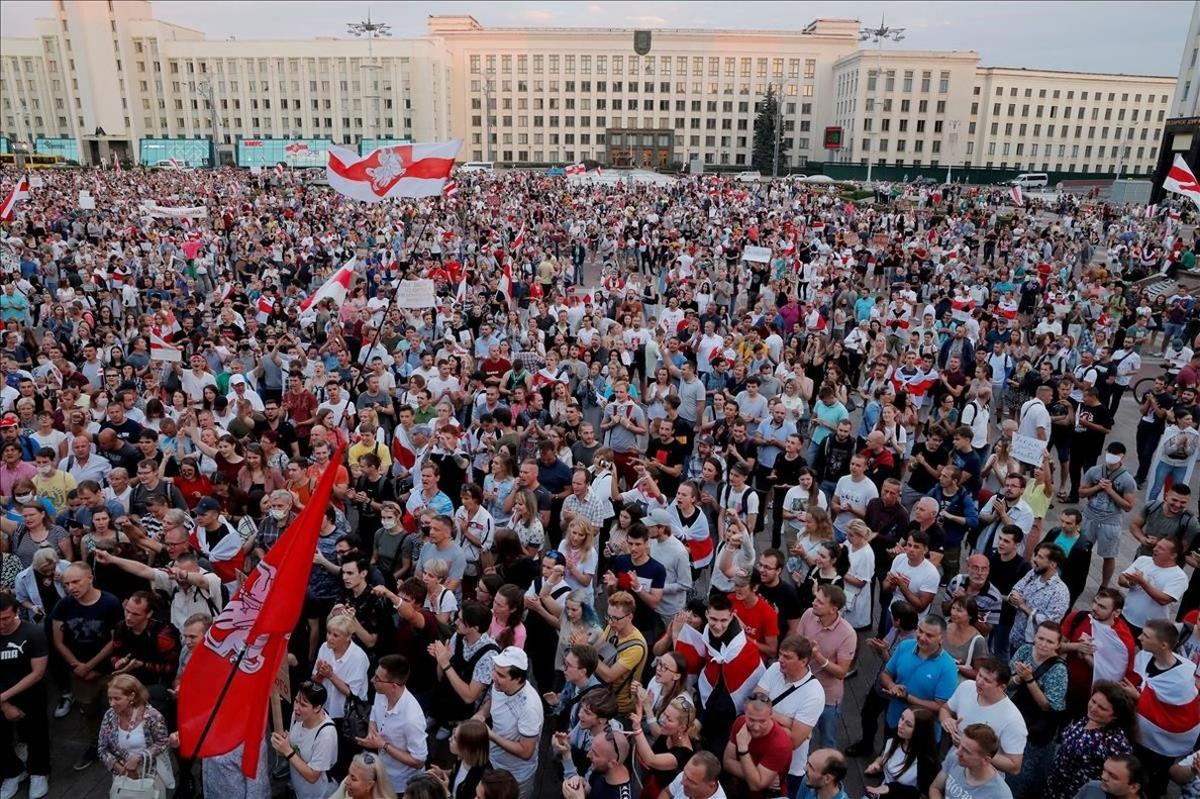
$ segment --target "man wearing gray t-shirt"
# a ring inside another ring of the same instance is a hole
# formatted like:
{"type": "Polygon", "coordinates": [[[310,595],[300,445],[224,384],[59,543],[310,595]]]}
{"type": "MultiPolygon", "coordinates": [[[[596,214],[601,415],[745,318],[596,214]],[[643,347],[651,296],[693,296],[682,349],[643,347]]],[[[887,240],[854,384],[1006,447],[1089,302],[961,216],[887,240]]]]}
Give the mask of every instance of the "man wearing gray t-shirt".
{"type": "Polygon", "coordinates": [[[992,764],[992,759],[999,750],[999,739],[990,727],[980,722],[968,726],[960,732],[957,743],[947,756],[939,773],[930,788],[929,799],[1012,799],[1012,794],[1002,775],[992,764]]]}

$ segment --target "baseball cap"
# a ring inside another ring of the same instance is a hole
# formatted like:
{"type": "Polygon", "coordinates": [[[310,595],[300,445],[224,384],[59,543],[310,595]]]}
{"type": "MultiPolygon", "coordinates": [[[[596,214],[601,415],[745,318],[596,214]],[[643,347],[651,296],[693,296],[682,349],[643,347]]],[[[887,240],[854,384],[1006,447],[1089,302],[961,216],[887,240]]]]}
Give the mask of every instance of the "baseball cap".
{"type": "Polygon", "coordinates": [[[653,508],[644,518],[643,523],[648,526],[664,526],[673,527],[674,523],[670,513],[664,509],[660,508],[653,508]]]}
{"type": "Polygon", "coordinates": [[[515,646],[509,646],[493,657],[493,666],[509,668],[516,668],[524,671],[528,671],[529,665],[528,657],[525,651],[515,646]]]}
{"type": "Polygon", "coordinates": [[[230,386],[241,384],[246,384],[246,379],[243,375],[239,374],[235,374],[230,377],[229,382],[230,386]]]}
{"type": "Polygon", "coordinates": [[[0,420],[0,428],[15,427],[18,425],[18,419],[16,415],[11,413],[7,413],[0,420]]]}
{"type": "Polygon", "coordinates": [[[213,497],[203,497],[196,505],[194,512],[197,515],[212,511],[220,511],[220,504],[213,497]]]}

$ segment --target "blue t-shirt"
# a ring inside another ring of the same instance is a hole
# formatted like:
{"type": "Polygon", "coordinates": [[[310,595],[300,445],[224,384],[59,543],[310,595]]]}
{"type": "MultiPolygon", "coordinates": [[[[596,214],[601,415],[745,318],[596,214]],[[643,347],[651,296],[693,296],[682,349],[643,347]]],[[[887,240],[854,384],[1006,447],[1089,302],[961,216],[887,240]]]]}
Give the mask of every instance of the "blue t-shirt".
{"type": "Polygon", "coordinates": [[[79,661],[86,662],[97,656],[112,639],[112,633],[116,626],[124,620],[124,614],[120,600],[113,594],[103,590],[98,600],[90,605],[85,605],[69,595],[60,600],[52,613],[52,620],[63,624],[64,642],[79,661]]]}
{"type": "MultiPolygon", "coordinates": [[[[814,413],[818,419],[828,422],[836,426],[841,420],[849,418],[849,414],[844,405],[837,401],[831,406],[826,405],[822,400],[813,404],[814,413]]],[[[812,445],[819,445],[827,436],[833,432],[830,428],[815,424],[812,429],[811,440],[812,445]]]]}
{"type": "MultiPolygon", "coordinates": [[[[624,554],[613,560],[612,572],[619,577],[624,573],[631,573],[637,589],[641,591],[647,591],[664,588],[667,574],[665,566],[651,557],[644,563],[638,566],[633,563],[630,555],[624,554]]],[[[635,625],[640,629],[654,629],[654,610],[644,603],[635,593],[635,625]]]]}
{"type": "MultiPolygon", "coordinates": [[[[905,687],[910,695],[921,700],[949,701],[958,685],[957,665],[953,657],[942,648],[934,658],[923,658],[917,651],[917,640],[913,638],[900,643],[887,662],[885,670],[897,683],[905,687]]],[[[908,706],[907,702],[893,698],[888,705],[886,723],[890,728],[895,729],[904,710],[908,706]]],[[[937,728],[940,740],[940,723],[937,728]]]]}

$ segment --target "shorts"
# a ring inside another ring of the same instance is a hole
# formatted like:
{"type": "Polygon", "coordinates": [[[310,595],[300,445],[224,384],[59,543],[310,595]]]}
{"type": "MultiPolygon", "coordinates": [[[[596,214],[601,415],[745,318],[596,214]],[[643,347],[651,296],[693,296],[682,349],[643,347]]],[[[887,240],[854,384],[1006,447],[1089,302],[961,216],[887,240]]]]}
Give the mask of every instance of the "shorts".
{"type": "Polygon", "coordinates": [[[1065,463],[1069,461],[1072,448],[1071,435],[1063,435],[1053,441],[1054,447],[1057,453],[1059,462],[1065,463]]]}
{"type": "Polygon", "coordinates": [[[1093,542],[1093,553],[1102,558],[1116,558],[1118,554],[1121,534],[1121,527],[1119,523],[1090,521],[1085,516],[1080,533],[1084,539],[1093,542]]]}

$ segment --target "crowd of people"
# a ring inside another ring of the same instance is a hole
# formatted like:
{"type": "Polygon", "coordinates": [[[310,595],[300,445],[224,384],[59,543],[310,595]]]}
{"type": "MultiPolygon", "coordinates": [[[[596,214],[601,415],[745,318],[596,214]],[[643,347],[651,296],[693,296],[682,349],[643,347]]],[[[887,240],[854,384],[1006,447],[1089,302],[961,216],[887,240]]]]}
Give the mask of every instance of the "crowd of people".
{"type": "Polygon", "coordinates": [[[1144,291],[1195,268],[1193,228],[1167,202],[1156,214],[1063,196],[1016,206],[1007,191],[961,185],[878,193],[873,204],[842,188],[693,176],[661,185],[608,184],[522,172],[459,174],[455,197],[362,205],[290,174],[220,171],[46,170],[0,235],[3,382],[0,386],[0,799],[46,797],[52,762],[110,771],[115,795],[266,798],[275,786],[303,799],[527,799],[551,785],[567,799],[831,799],[848,796],[851,771],[871,797],[1162,797],[1170,782],[1199,797],[1200,524],[1190,486],[1200,443],[1200,301],[1181,283],[1144,291]],[[261,742],[257,778],[241,776],[242,751],[192,760],[178,745],[176,695],[187,663],[245,574],[280,540],[339,451],[300,621],[290,643],[286,720],[261,742]],[[356,271],[345,302],[303,300],[353,257],[356,271]],[[437,307],[399,307],[399,281],[432,278],[437,307]],[[1141,398],[1132,385],[1160,363],[1163,374],[1141,398]],[[72,750],[66,725],[84,726],[89,748],[72,750]],[[80,189],[97,198],[95,211],[76,208],[80,189]],[[202,218],[160,213],[202,205],[202,218]]]}

